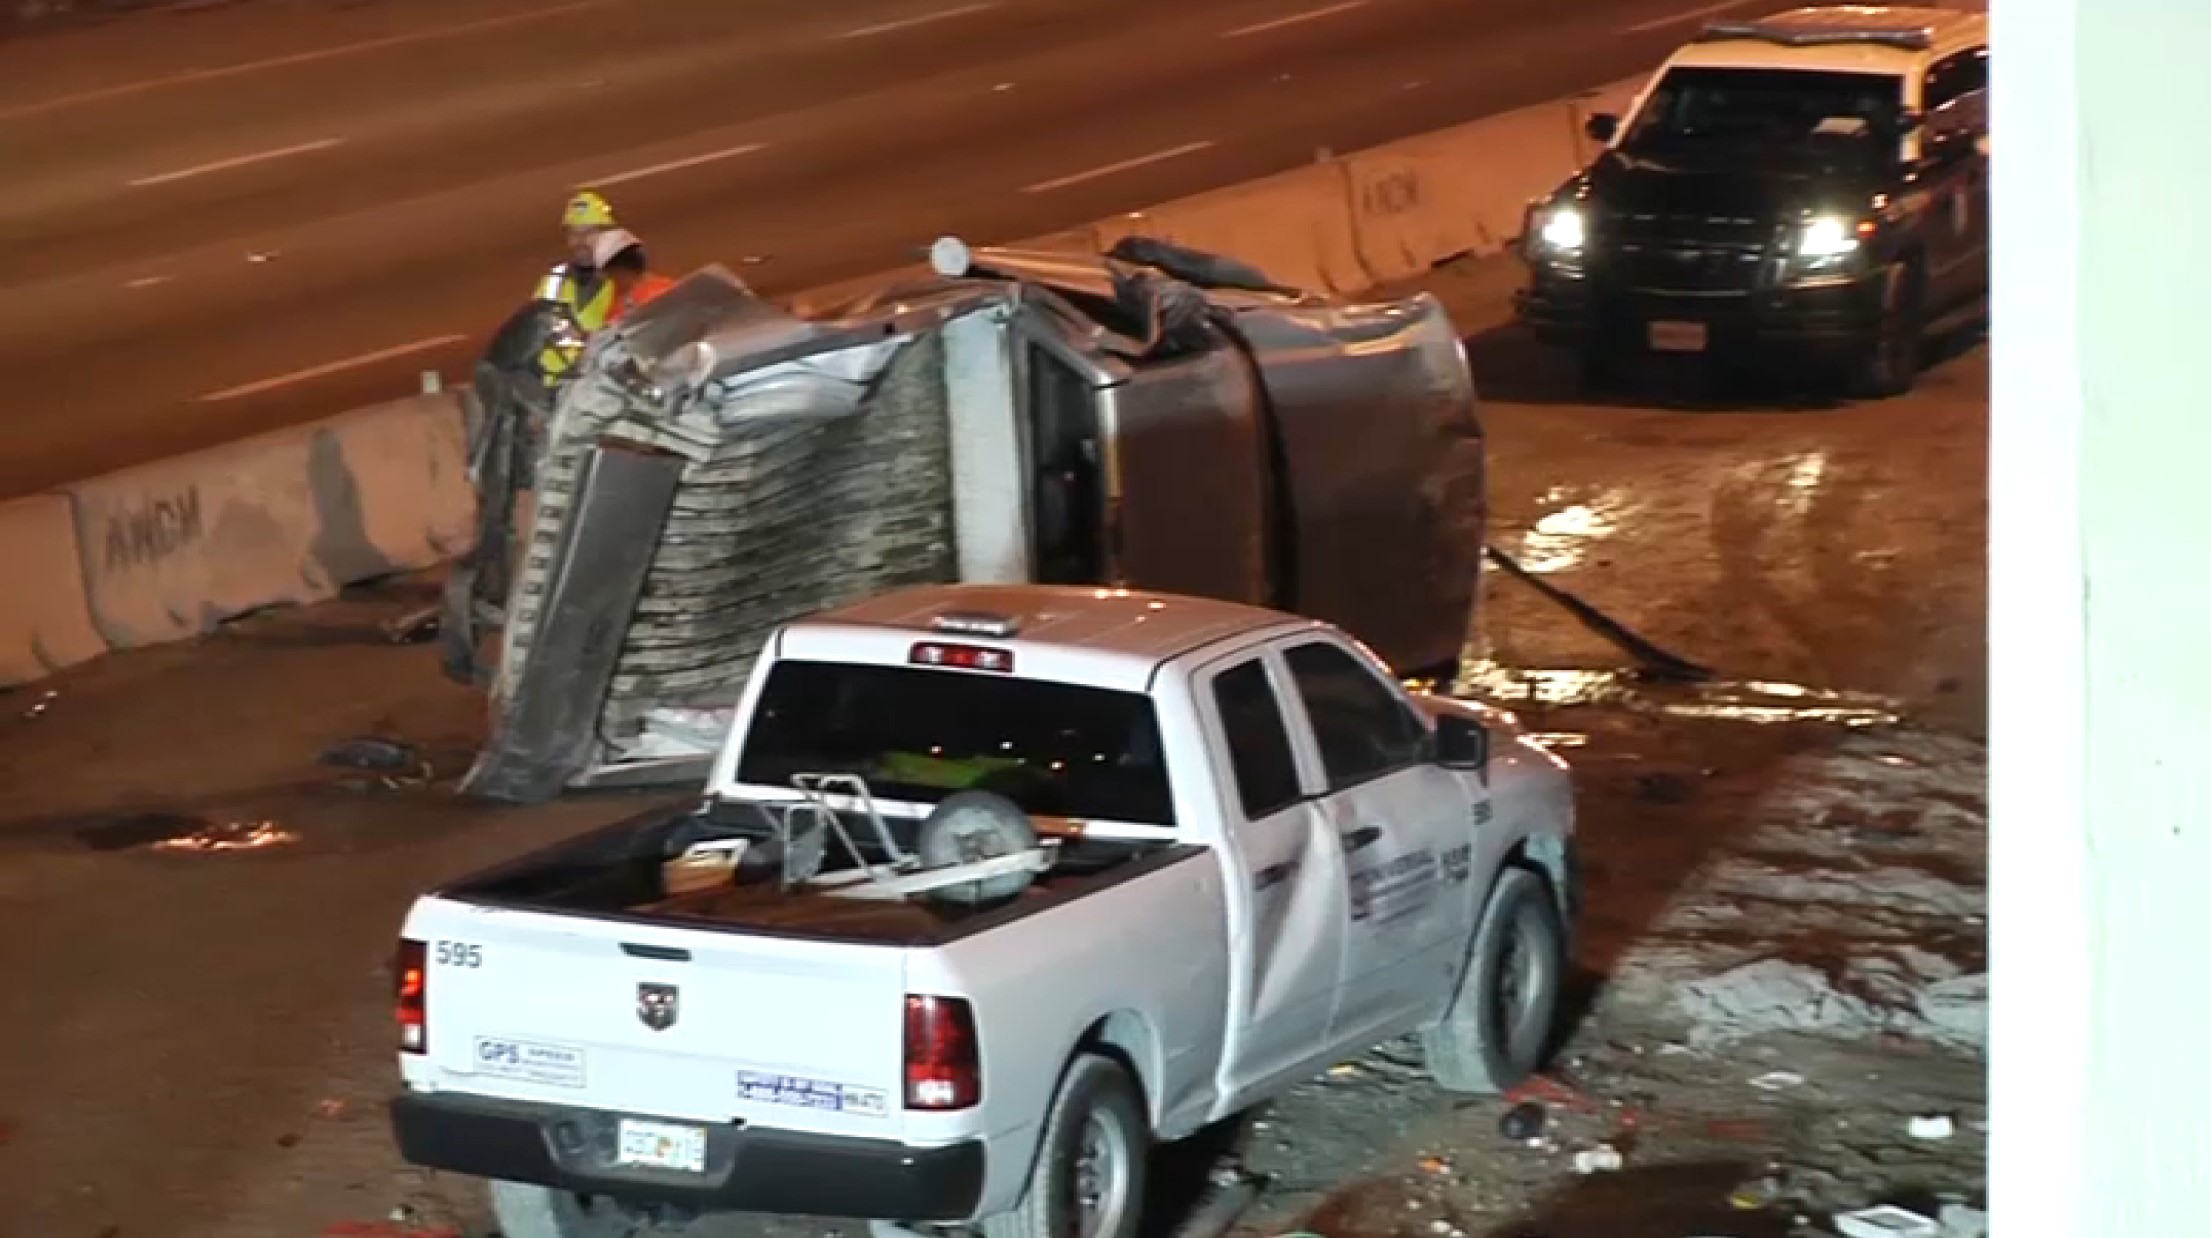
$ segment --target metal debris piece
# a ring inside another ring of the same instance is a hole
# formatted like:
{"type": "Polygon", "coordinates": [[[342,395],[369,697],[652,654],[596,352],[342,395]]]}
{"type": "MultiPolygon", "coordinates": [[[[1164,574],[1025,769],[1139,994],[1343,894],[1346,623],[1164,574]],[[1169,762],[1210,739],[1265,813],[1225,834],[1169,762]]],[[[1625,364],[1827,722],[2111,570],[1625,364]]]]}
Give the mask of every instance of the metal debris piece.
{"type": "Polygon", "coordinates": [[[1774,1070],[1758,1076],[1749,1081],[1750,1086],[1763,1091],[1776,1092],[1799,1086],[1806,1082],[1804,1076],[1792,1071],[1782,1070],[1774,1070]]]}
{"type": "Polygon", "coordinates": [[[421,644],[434,639],[441,632],[443,604],[438,603],[408,611],[380,625],[380,631],[391,644],[421,644]]]}
{"type": "Polygon", "coordinates": [[[1912,1138],[1929,1141],[1940,1141],[1950,1139],[1955,1133],[1955,1122],[1949,1115],[1924,1115],[1911,1118],[1908,1124],[1908,1131],[1912,1138]]]}
{"type": "Polygon", "coordinates": [[[58,690],[49,689],[42,693],[39,697],[23,714],[24,720],[35,720],[45,715],[59,696],[58,690]]]}
{"type": "Polygon", "coordinates": [[[1940,1224],[1934,1220],[1912,1211],[1891,1205],[1881,1205],[1834,1216],[1834,1225],[1843,1238],[1942,1238],[1940,1224]]]}
{"type": "Polygon", "coordinates": [[[1588,1175],[1598,1173],[1619,1171],[1624,1165],[1624,1158],[1618,1150],[1608,1145],[1600,1145],[1596,1147],[1576,1152],[1573,1158],[1573,1169],[1577,1174],[1588,1175]]]}
{"type": "Polygon", "coordinates": [[[320,758],[323,764],[336,767],[383,772],[395,772],[415,769],[423,763],[419,751],[405,742],[367,735],[344,741],[326,750],[320,758]]]}

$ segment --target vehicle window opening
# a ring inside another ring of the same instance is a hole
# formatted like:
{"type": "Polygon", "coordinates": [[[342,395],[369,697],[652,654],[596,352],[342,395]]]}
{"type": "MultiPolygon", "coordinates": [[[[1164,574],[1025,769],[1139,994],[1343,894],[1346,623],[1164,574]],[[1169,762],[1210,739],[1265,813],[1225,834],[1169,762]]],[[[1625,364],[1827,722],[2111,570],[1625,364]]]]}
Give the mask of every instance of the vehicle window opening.
{"type": "Polygon", "coordinates": [[[1855,153],[1869,157],[1876,151],[1894,152],[1891,142],[1903,132],[1903,78],[1890,74],[1822,71],[1680,67],[1669,70],[1652,91],[1619,148],[1630,156],[1656,158],[1684,155],[1704,148],[1730,147],[1762,152],[1855,153]]]}
{"type": "Polygon", "coordinates": [[[1276,695],[1263,662],[1253,659],[1221,673],[1214,679],[1213,693],[1243,814],[1247,822],[1265,819],[1302,799],[1302,788],[1287,729],[1276,695]]]}
{"type": "Polygon", "coordinates": [[[1039,344],[1027,346],[1024,383],[1033,461],[1031,503],[1036,581],[1049,584],[1102,584],[1106,576],[1103,530],[1104,501],[1095,394],[1089,383],[1075,370],[1039,344]]]}
{"type": "Polygon", "coordinates": [[[1423,761],[1428,754],[1428,729],[1393,689],[1351,653],[1328,642],[1311,642],[1291,648],[1285,657],[1311,724],[1331,791],[1339,790],[1423,761]]]}
{"type": "Polygon", "coordinates": [[[787,786],[794,773],[845,771],[865,778],[879,799],[931,805],[960,789],[985,789],[1004,795],[1032,814],[1080,820],[1168,826],[1175,824],[1163,746],[1152,701],[1140,693],[962,671],[798,661],[779,661],[769,673],[740,754],[738,779],[752,785],[787,786]]]}

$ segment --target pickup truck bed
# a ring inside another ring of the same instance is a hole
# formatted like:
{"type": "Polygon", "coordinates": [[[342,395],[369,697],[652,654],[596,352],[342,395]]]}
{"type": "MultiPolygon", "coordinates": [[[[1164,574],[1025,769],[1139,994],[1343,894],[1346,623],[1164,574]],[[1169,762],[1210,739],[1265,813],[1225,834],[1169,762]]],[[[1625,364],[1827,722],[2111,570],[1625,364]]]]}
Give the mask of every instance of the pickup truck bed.
{"type": "MultiPolygon", "coordinates": [[[[910,947],[938,945],[1021,918],[1202,852],[1203,848],[1144,840],[1084,838],[1073,824],[1040,821],[1042,834],[1060,839],[1057,862],[1017,897],[976,907],[929,899],[885,900],[856,899],[805,888],[784,891],[775,879],[772,865],[745,864],[737,884],[673,894],[667,886],[663,865],[698,841],[743,837],[762,848],[774,837],[771,822],[758,805],[722,801],[705,806],[655,810],[521,858],[446,887],[442,897],[478,905],[696,928],[725,928],[764,935],[910,947]]],[[[860,814],[840,814],[847,830],[873,862],[882,859],[860,814]]],[[[911,848],[916,821],[891,817],[886,821],[900,845],[911,848]]],[[[832,844],[821,871],[831,873],[853,868],[850,857],[832,844]]]]}

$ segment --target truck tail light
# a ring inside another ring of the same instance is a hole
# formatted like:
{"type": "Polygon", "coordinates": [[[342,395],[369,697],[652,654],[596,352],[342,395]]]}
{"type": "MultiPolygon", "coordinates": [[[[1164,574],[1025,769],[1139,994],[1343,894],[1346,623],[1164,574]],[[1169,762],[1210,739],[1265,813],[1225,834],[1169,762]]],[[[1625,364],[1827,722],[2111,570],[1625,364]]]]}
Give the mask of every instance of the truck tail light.
{"type": "Polygon", "coordinates": [[[1009,650],[979,646],[923,641],[912,646],[908,660],[915,665],[1010,673],[1013,669],[1013,653],[1009,650]]]}
{"type": "Polygon", "coordinates": [[[427,950],[424,941],[402,938],[398,945],[394,966],[395,1004],[402,1052],[420,1054],[427,1050],[427,950]]]}
{"type": "Polygon", "coordinates": [[[980,1102],[981,1085],[979,1047],[971,1005],[963,999],[909,994],[905,1000],[904,1066],[905,1072],[905,1107],[910,1110],[953,1111],[972,1107],[980,1102]]]}

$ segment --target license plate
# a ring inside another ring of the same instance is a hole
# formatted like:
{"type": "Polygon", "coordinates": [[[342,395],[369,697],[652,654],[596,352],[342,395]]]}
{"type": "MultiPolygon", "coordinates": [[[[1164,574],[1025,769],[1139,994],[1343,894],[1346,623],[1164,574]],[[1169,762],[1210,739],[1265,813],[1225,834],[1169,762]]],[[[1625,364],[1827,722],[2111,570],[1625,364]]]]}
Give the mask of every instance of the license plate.
{"type": "Polygon", "coordinates": [[[1650,323],[1648,327],[1649,346],[1654,352],[1704,352],[1708,344],[1708,326],[1700,322],[1659,321],[1650,323]]]}
{"type": "Polygon", "coordinates": [[[619,1165],[667,1170],[689,1173],[703,1173],[705,1169],[706,1133],[702,1128],[677,1124],[623,1118],[619,1123],[617,1161],[619,1165]]]}

